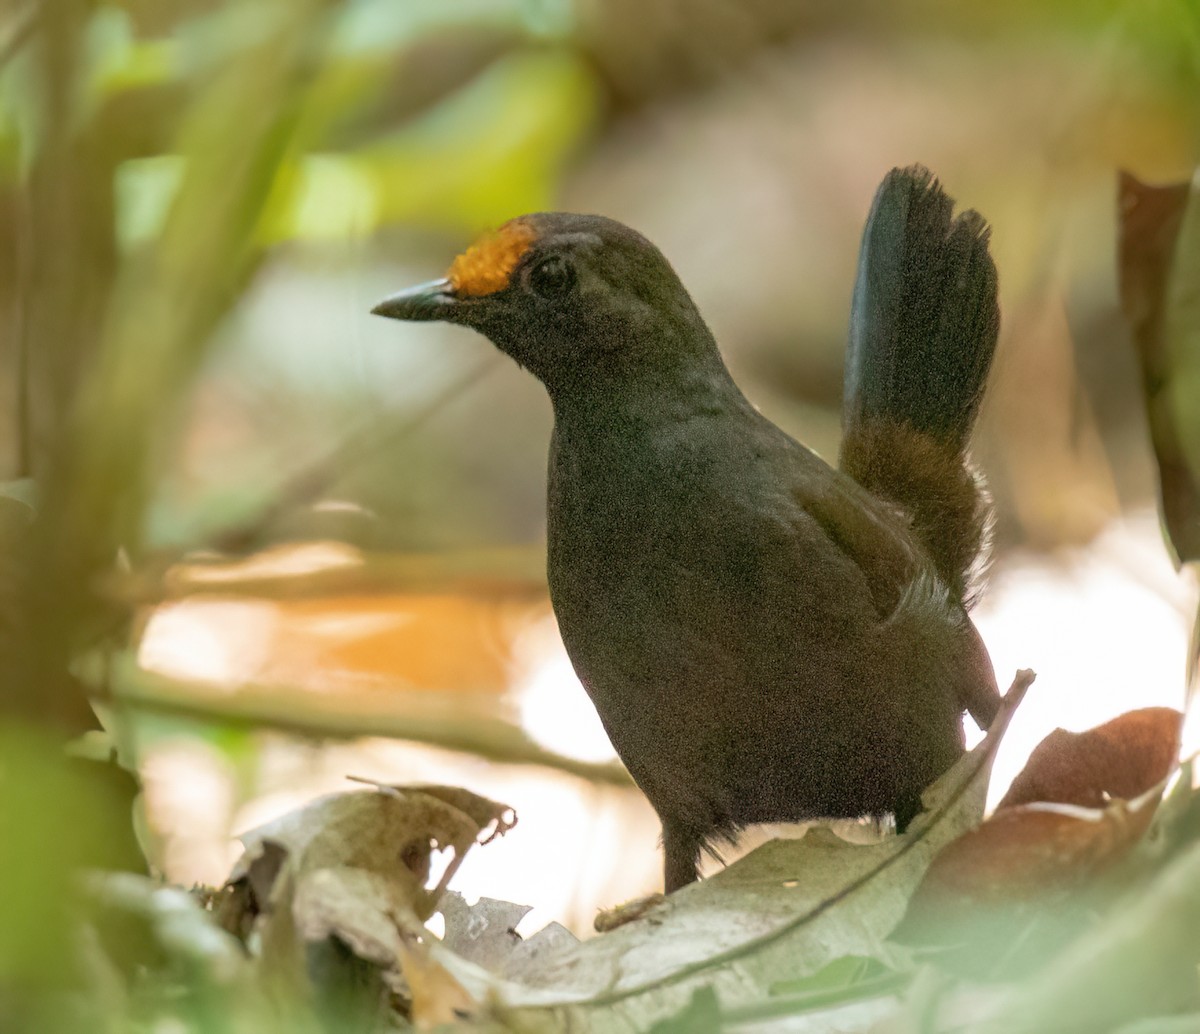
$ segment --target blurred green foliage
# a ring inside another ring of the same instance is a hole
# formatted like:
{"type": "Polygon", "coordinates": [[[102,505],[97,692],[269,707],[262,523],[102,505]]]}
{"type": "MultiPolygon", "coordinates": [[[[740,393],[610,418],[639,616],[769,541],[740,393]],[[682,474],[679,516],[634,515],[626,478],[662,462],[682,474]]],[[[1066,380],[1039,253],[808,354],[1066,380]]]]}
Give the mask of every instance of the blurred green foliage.
{"type": "MultiPolygon", "coordinates": [[[[0,1027],[47,1029],[42,990],[75,981],[73,878],[81,868],[129,864],[112,851],[130,832],[130,789],[67,760],[61,746],[93,723],[71,661],[83,651],[125,644],[131,614],[100,590],[119,553],[139,563],[151,499],[187,393],[220,328],[272,248],[291,242],[366,237],[387,222],[410,221],[467,232],[514,213],[514,206],[546,206],[564,165],[595,124],[601,101],[593,73],[564,43],[568,10],[561,4],[273,0],[185,5],[151,14],[141,5],[68,1],[11,7],[0,20],[0,201],[10,227],[0,266],[15,472],[38,483],[38,514],[6,531],[0,662],[4,696],[0,728],[0,882],[7,903],[0,943],[0,1027]],[[464,64],[450,53],[453,75],[422,111],[396,114],[389,102],[408,52],[465,29],[492,40],[484,57],[464,64]]],[[[130,732],[119,707],[109,709],[120,739],[130,732]]]]}

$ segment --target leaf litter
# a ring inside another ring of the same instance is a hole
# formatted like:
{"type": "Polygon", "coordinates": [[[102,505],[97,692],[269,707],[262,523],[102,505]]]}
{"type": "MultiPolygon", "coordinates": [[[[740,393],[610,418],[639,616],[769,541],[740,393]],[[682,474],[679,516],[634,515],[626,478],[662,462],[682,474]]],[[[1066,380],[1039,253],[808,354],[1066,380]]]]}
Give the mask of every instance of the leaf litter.
{"type": "MultiPolygon", "coordinates": [[[[825,826],[813,826],[798,840],[768,842],[715,876],[666,898],[639,920],[582,942],[556,923],[525,940],[515,932],[528,907],[483,897],[473,905],[446,888],[468,850],[506,832],[516,821],[510,808],[459,788],[368,783],[372,789],[327,796],[242,836],[245,850],[214,906],[218,924],[242,939],[260,983],[317,1004],[328,991],[332,966],[366,995],[368,1023],[383,1026],[388,1015],[422,1030],[481,1021],[521,1031],[683,1029],[678,1022],[703,1015],[715,1030],[754,1030],[787,1016],[794,1029],[864,1030],[905,1012],[899,997],[918,964],[911,948],[894,940],[929,903],[989,888],[999,905],[1019,900],[1029,884],[1055,885],[1038,866],[1059,865],[1063,891],[1084,883],[1141,839],[1178,754],[1179,713],[1147,708],[1080,735],[1056,731],[1042,743],[992,819],[981,824],[991,759],[1033,675],[1021,672],[987,738],[926,792],[923,812],[905,834],[866,844],[847,842],[825,826]],[[1078,824],[1089,836],[1067,841],[1052,830],[1062,822],[1078,824]],[[436,910],[445,918],[445,933],[437,939],[425,925],[436,910]],[[1000,838],[983,853],[970,846],[980,837],[1000,838]]],[[[957,998],[1004,1010],[1008,1000],[963,987],[957,998]]]]}

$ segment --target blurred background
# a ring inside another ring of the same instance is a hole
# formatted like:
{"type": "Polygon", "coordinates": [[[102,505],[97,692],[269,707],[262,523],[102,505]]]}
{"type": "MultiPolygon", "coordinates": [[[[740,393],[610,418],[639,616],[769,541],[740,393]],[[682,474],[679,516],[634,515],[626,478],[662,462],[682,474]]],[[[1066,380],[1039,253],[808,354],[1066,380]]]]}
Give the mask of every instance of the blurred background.
{"type": "Polygon", "coordinates": [[[6,715],[73,734],[85,730],[77,687],[101,696],[105,719],[144,781],[142,833],[158,870],[177,883],[221,883],[239,849],[232,836],[358,777],[460,784],[515,807],[521,824],[502,841],[471,855],[456,881],[461,890],[535,905],[522,931],[556,919],[585,932],[596,910],[659,886],[656,819],[621,771],[559,644],[544,585],[544,474],[551,413],[540,386],[467,329],[380,321],[368,309],[390,291],[438,276],[479,232],[529,210],[602,212],[634,226],[662,247],[711,324],[739,383],[768,416],[830,460],[837,454],[842,358],[859,235],[876,185],[890,167],[920,161],[991,221],[1005,325],[975,453],[997,499],[994,567],[976,617],[1004,686],[1019,666],[1040,673],[998,760],[997,796],[1047,730],[1087,727],[1136,706],[1182,706],[1195,585],[1176,570],[1161,534],[1140,374],[1117,294],[1117,168],[1158,184],[1189,179],[1200,149],[1200,16],[1191,2],[1058,2],[978,7],[933,0],[896,4],[707,0],[178,0],[174,2],[11,2],[0,17],[1,398],[2,520],[20,589],[6,633],[6,715]]]}

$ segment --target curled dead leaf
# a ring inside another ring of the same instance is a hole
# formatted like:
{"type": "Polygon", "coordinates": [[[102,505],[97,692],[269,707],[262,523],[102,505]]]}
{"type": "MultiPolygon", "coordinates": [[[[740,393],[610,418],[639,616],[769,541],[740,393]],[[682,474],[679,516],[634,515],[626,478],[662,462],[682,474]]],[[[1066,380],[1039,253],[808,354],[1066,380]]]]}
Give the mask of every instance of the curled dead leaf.
{"type": "Polygon", "coordinates": [[[368,1008],[383,1000],[389,990],[410,1002],[414,1020],[422,1030],[454,1018],[462,1008],[461,994],[435,1003],[442,981],[435,980],[422,939],[428,935],[423,927],[468,850],[485,835],[489,840],[507,831],[517,820],[509,807],[454,787],[410,787],[375,784],[376,792],[355,792],[327,796],[241,836],[247,850],[230,875],[222,923],[227,929],[258,934],[261,963],[268,978],[318,997],[330,982],[330,965],[352,972],[368,1008]],[[441,848],[452,852],[444,874],[429,887],[432,854],[441,848]],[[372,979],[360,977],[365,964],[372,979]],[[420,988],[409,978],[417,972],[420,988]]]}
{"type": "Polygon", "coordinates": [[[466,853],[485,832],[489,841],[516,825],[512,808],[457,788],[433,786],[394,786],[358,779],[375,786],[378,791],[329,795],[240,836],[246,850],[232,871],[227,886],[246,880],[253,895],[247,906],[261,913],[284,871],[296,877],[328,868],[348,867],[373,872],[405,884],[413,910],[422,923],[428,918],[466,853]],[[433,850],[448,849],[454,853],[437,885],[425,889],[433,850]]]}
{"type": "Polygon", "coordinates": [[[1035,802],[1071,804],[1086,808],[1103,808],[1111,799],[1134,800],[1164,779],[1173,769],[1179,756],[1182,713],[1171,708],[1153,707],[1128,712],[1106,723],[1078,734],[1056,728],[1037,746],[997,808],[997,812],[1010,807],[1035,802]]]}
{"type": "MultiPolygon", "coordinates": [[[[399,791],[414,790],[438,800],[468,816],[478,827],[477,839],[480,844],[485,845],[502,836],[517,825],[517,815],[511,807],[489,800],[460,787],[425,784],[411,787],[395,786],[390,787],[399,791]]],[[[375,784],[382,787],[387,784],[375,784]]]]}

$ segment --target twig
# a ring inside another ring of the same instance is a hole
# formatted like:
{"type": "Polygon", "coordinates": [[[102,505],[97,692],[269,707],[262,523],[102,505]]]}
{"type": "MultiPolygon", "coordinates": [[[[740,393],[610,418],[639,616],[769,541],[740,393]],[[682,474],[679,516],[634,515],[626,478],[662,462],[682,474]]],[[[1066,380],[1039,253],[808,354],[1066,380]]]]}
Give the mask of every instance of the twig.
{"type": "Polygon", "coordinates": [[[261,687],[243,686],[234,694],[214,696],[203,689],[140,670],[130,671],[131,665],[116,679],[111,699],[116,706],[235,727],[268,728],[307,738],[344,740],[368,737],[382,737],[416,742],[468,753],[506,764],[531,764],[555,769],[595,783],[617,786],[632,786],[630,776],[620,764],[580,761],[540,747],[520,728],[498,719],[465,717],[460,712],[443,715],[400,714],[394,703],[386,710],[350,709],[346,699],[315,697],[299,709],[294,698],[261,687]]]}
{"type": "Polygon", "coordinates": [[[384,594],[434,592],[535,600],[546,596],[545,559],[543,547],[514,546],[426,553],[367,555],[358,562],[336,564],[303,573],[283,571],[276,573],[240,563],[194,561],[178,565],[173,556],[165,556],[135,573],[113,572],[101,583],[107,597],[129,606],[146,606],[205,594],[234,595],[274,601],[315,598],[344,594],[384,594]]]}

